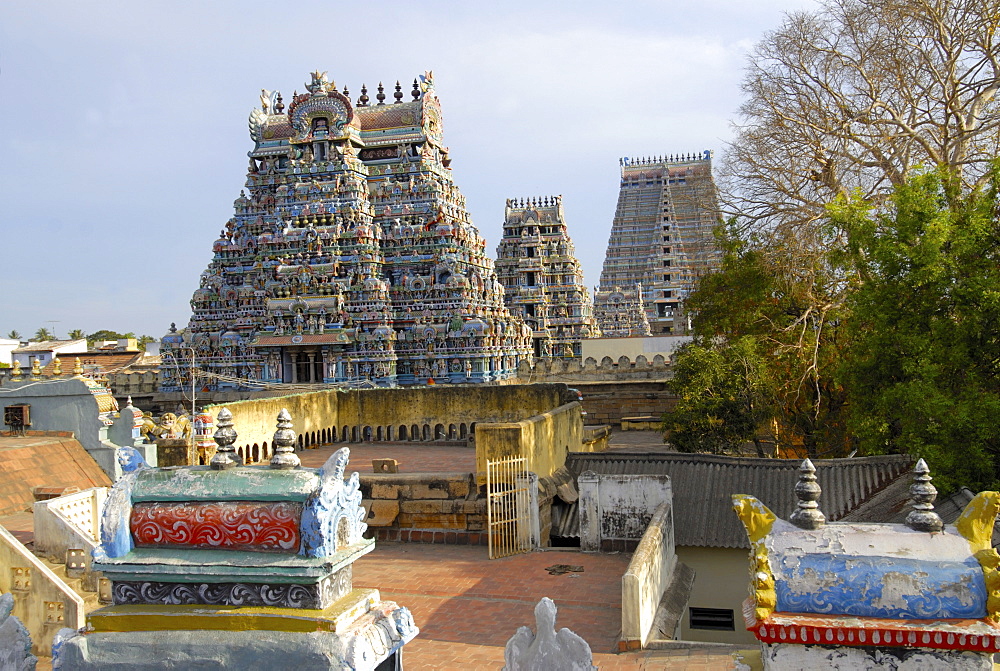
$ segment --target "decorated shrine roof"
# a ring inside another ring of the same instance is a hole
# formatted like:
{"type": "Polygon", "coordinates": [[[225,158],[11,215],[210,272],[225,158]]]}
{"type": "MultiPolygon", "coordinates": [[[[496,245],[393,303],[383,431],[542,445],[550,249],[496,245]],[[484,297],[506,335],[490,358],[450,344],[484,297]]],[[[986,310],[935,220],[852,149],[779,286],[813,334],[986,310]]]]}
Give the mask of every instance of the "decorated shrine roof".
{"type": "Polygon", "coordinates": [[[282,500],[302,501],[318,488],[320,480],[316,470],[309,469],[291,471],[271,470],[265,467],[251,467],[229,470],[212,470],[207,466],[198,466],[176,470],[154,469],[141,471],[132,490],[133,501],[211,501],[224,500],[233,501],[248,500],[259,501],[282,500]]]}
{"type": "Polygon", "coordinates": [[[422,106],[420,102],[407,102],[409,103],[389,104],[379,106],[359,107],[354,108],[359,120],[362,131],[369,131],[396,128],[419,127],[422,117],[422,106]]]}

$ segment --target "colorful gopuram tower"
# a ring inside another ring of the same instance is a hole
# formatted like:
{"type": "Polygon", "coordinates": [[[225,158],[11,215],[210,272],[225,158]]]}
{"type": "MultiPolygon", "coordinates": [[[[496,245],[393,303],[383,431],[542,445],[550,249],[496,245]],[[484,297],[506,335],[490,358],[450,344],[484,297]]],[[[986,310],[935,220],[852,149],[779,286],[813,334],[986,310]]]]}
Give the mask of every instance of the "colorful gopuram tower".
{"type": "Polygon", "coordinates": [[[700,276],[718,267],[721,256],[714,242],[713,229],[718,220],[717,196],[711,169],[712,152],[699,154],[639,159],[622,158],[620,192],[598,290],[595,296],[595,316],[604,336],[649,335],[642,332],[642,320],[638,315],[622,318],[622,309],[633,291],[639,290],[650,334],[683,334],[686,330],[683,303],[700,276]],[[626,333],[619,327],[623,321],[637,326],[626,333]]]}
{"type": "Polygon", "coordinates": [[[214,256],[194,293],[189,327],[164,336],[161,389],[170,392],[189,387],[192,350],[201,376],[197,386],[217,390],[252,386],[250,382],[285,383],[407,384],[488,382],[513,375],[520,359],[531,355],[531,331],[505,308],[503,288],[452,176],[447,148],[443,144],[441,111],[430,72],[414,81],[408,102],[398,81],[389,101],[381,83],[373,103],[364,85],[356,104],[322,72],[313,72],[305,93],[294,93],[286,110],[281,94],[262,90],[261,106],[250,113],[249,128],[255,147],[250,151],[246,187],[235,202],[235,212],[214,244],[214,256]]]}
{"type": "Polygon", "coordinates": [[[584,283],[582,270],[567,230],[561,195],[541,198],[507,199],[502,240],[498,246],[497,275],[504,287],[506,304],[513,315],[519,315],[532,330],[534,355],[540,357],[580,357],[581,339],[598,336],[589,293],[584,283]]]}

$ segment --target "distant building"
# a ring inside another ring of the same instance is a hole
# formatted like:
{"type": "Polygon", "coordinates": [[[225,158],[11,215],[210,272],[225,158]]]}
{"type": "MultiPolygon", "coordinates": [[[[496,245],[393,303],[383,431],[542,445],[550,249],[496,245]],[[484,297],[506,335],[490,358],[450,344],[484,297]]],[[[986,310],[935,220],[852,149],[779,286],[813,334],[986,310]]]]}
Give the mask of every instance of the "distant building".
{"type": "Polygon", "coordinates": [[[512,314],[521,316],[531,329],[534,355],[538,357],[581,357],[581,340],[597,335],[589,293],[584,283],[582,270],[567,230],[561,196],[507,200],[502,239],[498,247],[497,276],[505,288],[505,301],[512,314]]]}
{"type": "MultiPolygon", "coordinates": [[[[64,353],[60,352],[60,363],[64,373],[74,367],[78,359],[83,370],[82,374],[91,378],[106,378],[117,373],[140,372],[159,369],[159,357],[148,355],[144,350],[139,348],[135,338],[105,341],[95,343],[95,347],[81,352],[64,353]]],[[[42,366],[44,375],[54,375],[55,361],[50,361],[42,366]]],[[[112,387],[116,396],[121,395],[112,387]]]]}
{"type": "Polygon", "coordinates": [[[13,362],[12,352],[17,349],[21,346],[20,340],[0,338],[0,365],[11,365],[13,362]]]}
{"type": "Polygon", "coordinates": [[[197,386],[213,391],[286,383],[378,385],[487,382],[514,376],[519,360],[530,356],[530,332],[520,319],[511,316],[503,302],[504,291],[451,172],[447,146],[443,144],[441,107],[429,72],[405,94],[399,84],[387,95],[380,84],[373,102],[364,86],[355,102],[322,72],[313,72],[305,93],[294,94],[286,110],[280,94],[265,91],[249,122],[252,141],[245,191],[235,201],[235,211],[213,246],[214,255],[191,300],[192,316],[186,329],[174,329],[162,339],[162,391],[179,391],[189,387],[192,350],[202,374],[197,386]]]}
{"type": "Polygon", "coordinates": [[[50,363],[56,356],[63,357],[86,352],[88,348],[86,339],[78,339],[74,340],[53,340],[38,342],[32,342],[14,349],[12,353],[13,361],[10,363],[18,362],[23,368],[31,368],[37,359],[39,366],[44,367],[50,363]]]}
{"type": "MultiPolygon", "coordinates": [[[[711,152],[706,150],[703,154],[640,159],[621,159],[621,189],[595,303],[595,315],[605,337],[614,331],[614,324],[604,325],[620,312],[622,300],[639,288],[651,334],[683,334],[688,330],[682,304],[699,277],[719,266],[720,254],[714,242],[713,230],[718,220],[717,196],[711,170],[711,152]]],[[[619,335],[643,335],[632,329],[619,335]]],[[[627,321],[633,324],[640,320],[634,318],[627,321]]]]}

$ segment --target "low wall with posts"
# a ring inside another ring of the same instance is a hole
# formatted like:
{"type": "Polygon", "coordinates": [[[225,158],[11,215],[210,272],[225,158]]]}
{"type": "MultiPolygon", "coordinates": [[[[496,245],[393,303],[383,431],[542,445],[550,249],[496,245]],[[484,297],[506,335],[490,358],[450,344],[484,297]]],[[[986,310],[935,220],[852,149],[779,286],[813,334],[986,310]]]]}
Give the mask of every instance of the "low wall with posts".
{"type": "Polygon", "coordinates": [[[12,613],[28,629],[33,643],[32,652],[39,656],[51,656],[51,646],[54,635],[62,628],[80,629],[85,623],[84,600],[4,528],[0,525],[0,593],[10,592],[14,598],[14,607],[12,613]]]}
{"type": "Polygon", "coordinates": [[[388,473],[360,474],[360,483],[363,499],[362,504],[367,512],[368,536],[378,540],[391,541],[487,545],[485,500],[470,473],[410,474],[388,473]]]}
{"type": "Polygon", "coordinates": [[[52,558],[58,563],[66,561],[68,550],[83,550],[76,560],[83,564],[76,568],[81,571],[85,587],[96,592],[99,575],[91,572],[92,552],[98,545],[101,512],[107,496],[107,488],[100,487],[33,503],[34,537],[34,551],[52,558]]]}
{"type": "Polygon", "coordinates": [[[645,647],[653,632],[656,615],[662,598],[672,578],[677,562],[674,543],[672,505],[670,501],[665,501],[657,507],[625,573],[622,578],[622,641],[626,649],[645,647]]]}

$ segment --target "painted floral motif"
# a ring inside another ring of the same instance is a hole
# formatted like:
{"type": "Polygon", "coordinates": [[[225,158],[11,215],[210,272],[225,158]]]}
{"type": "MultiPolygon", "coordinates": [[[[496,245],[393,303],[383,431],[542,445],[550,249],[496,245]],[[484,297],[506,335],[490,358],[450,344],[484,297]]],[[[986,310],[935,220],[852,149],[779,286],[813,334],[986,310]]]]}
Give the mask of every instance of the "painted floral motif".
{"type": "Polygon", "coordinates": [[[901,619],[983,618],[986,614],[986,593],[981,568],[973,557],[961,562],[893,558],[891,562],[882,557],[806,554],[782,559],[781,577],[776,580],[777,610],[784,612],[901,619]],[[857,594],[864,594],[866,599],[858,599],[857,594]]]}
{"type": "Polygon", "coordinates": [[[318,609],[325,607],[317,585],[280,584],[224,583],[176,583],[117,581],[112,586],[114,605],[143,604],[188,605],[193,604],[243,606],[257,606],[318,609]]]}
{"type": "Polygon", "coordinates": [[[213,502],[209,503],[158,502],[135,504],[131,514],[131,530],[137,547],[161,547],[165,546],[208,547],[224,549],[243,549],[257,551],[297,552],[300,542],[299,525],[302,511],[301,504],[286,502],[213,502]]]}

